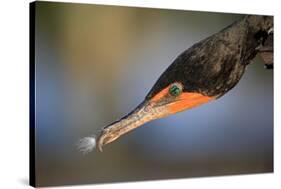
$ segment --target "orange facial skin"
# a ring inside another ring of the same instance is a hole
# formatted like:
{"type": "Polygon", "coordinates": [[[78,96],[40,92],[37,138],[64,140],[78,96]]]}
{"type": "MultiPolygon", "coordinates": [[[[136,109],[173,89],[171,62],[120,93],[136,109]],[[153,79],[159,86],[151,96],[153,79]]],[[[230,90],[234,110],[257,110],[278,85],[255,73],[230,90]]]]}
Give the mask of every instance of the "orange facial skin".
{"type": "Polygon", "coordinates": [[[172,113],[174,113],[186,110],[203,104],[215,99],[214,97],[205,96],[199,93],[194,93],[184,92],[186,93],[182,93],[179,97],[180,97],[179,100],[169,105],[168,108],[172,113]]]}
{"type": "MultiPolygon", "coordinates": [[[[173,114],[179,112],[198,106],[213,100],[217,98],[203,95],[199,93],[188,92],[184,92],[179,95],[179,96],[174,98],[171,102],[167,104],[167,108],[169,112],[169,114],[173,114]]],[[[169,98],[170,94],[169,95],[169,90],[170,86],[169,86],[165,88],[153,97],[150,101],[157,103],[158,102],[166,98],[169,98]]]]}

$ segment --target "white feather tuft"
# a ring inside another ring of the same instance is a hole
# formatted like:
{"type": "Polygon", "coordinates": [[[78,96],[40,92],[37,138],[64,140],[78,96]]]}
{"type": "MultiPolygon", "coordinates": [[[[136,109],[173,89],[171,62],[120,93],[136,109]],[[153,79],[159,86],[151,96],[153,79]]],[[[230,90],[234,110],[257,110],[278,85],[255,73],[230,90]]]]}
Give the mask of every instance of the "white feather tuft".
{"type": "Polygon", "coordinates": [[[80,139],[80,141],[78,143],[78,149],[84,154],[86,154],[90,152],[95,148],[96,144],[96,138],[94,137],[86,137],[82,139],[80,139]]]}

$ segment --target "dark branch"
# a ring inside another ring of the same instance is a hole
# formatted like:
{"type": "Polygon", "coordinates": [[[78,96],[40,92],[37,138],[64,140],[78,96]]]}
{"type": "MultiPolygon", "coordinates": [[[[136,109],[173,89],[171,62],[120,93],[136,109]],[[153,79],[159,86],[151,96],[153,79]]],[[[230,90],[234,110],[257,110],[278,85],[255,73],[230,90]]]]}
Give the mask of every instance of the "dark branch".
{"type": "Polygon", "coordinates": [[[263,46],[259,49],[259,53],[258,53],[261,57],[263,60],[265,64],[265,68],[269,69],[273,69],[273,55],[274,51],[273,46],[273,33],[271,33],[268,37],[263,46]]]}

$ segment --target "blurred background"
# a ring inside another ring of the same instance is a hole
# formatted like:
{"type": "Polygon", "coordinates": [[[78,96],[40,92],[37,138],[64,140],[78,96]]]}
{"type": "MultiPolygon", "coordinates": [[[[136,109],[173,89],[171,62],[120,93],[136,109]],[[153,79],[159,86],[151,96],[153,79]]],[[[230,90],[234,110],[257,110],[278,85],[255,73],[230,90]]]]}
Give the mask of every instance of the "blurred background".
{"type": "Polygon", "coordinates": [[[256,57],[236,87],[223,97],[218,100],[194,109],[148,123],[105,147],[103,153],[95,152],[85,155],[78,151],[76,145],[80,138],[98,133],[101,128],[126,114],[141,102],[160,75],[180,53],[195,43],[217,32],[242,17],[244,15],[202,12],[109,6],[45,2],[37,2],[35,31],[36,43],[35,53],[36,63],[36,183],[40,186],[65,185],[149,180],[252,173],[273,172],[273,71],[264,69],[260,57],[256,57]]]}

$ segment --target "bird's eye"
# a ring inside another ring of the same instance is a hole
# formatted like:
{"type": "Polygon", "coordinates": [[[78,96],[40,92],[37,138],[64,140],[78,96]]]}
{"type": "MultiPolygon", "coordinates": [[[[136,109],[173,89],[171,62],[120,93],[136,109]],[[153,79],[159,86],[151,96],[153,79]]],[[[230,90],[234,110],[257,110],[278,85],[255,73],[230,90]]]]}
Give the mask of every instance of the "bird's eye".
{"type": "Polygon", "coordinates": [[[177,84],[174,84],[170,87],[169,91],[170,95],[174,96],[175,97],[180,95],[182,91],[182,87],[177,84]]]}

